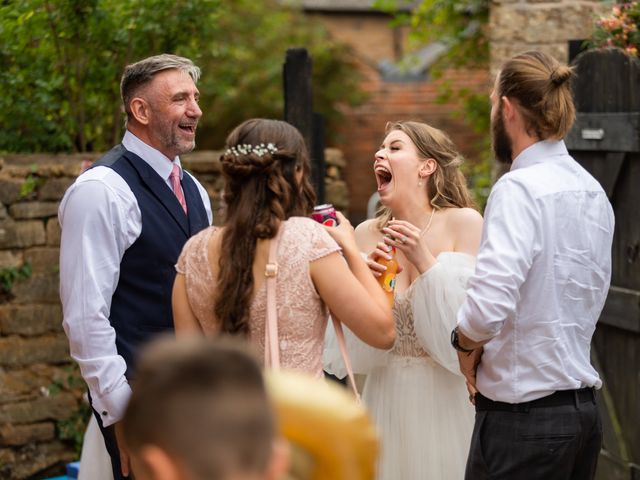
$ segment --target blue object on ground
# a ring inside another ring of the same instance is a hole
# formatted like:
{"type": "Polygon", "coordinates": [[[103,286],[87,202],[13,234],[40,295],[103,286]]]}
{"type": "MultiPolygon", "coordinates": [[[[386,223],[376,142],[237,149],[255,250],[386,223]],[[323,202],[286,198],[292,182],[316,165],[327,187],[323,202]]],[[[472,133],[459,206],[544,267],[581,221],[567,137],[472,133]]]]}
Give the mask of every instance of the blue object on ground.
{"type": "Polygon", "coordinates": [[[68,463],[66,466],[66,473],[68,478],[71,479],[77,479],[79,475],[80,461],[75,461],[77,462],[68,463]]]}

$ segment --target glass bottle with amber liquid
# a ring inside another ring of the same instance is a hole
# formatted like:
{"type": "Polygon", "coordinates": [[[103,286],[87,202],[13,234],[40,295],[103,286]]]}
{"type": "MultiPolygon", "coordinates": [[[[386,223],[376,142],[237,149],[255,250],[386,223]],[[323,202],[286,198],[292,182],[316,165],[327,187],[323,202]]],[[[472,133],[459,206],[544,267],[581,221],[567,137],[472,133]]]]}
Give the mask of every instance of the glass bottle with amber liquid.
{"type": "Polygon", "coordinates": [[[398,271],[398,263],[396,257],[396,248],[391,245],[391,259],[389,260],[383,257],[379,257],[376,261],[380,264],[386,266],[386,270],[377,279],[382,288],[387,296],[390,306],[393,307],[394,303],[394,294],[396,282],[396,278],[398,271]]]}

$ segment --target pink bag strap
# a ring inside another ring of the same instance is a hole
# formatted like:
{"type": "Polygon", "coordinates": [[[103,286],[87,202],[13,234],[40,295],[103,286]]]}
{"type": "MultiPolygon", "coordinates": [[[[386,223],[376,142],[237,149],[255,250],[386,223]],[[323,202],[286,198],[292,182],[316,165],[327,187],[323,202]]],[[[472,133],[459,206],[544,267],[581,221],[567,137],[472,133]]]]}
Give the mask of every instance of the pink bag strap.
{"type": "Polygon", "coordinates": [[[336,318],[332,316],[332,320],[338,343],[343,359],[351,386],[358,403],[360,403],[361,399],[357,389],[354,376],[353,371],[347,349],[343,330],[341,322],[336,318]]]}
{"type": "Polygon", "coordinates": [[[269,367],[277,371],[280,367],[278,337],[277,313],[276,302],[276,279],[278,272],[277,253],[277,249],[284,225],[281,223],[276,235],[270,242],[268,261],[265,268],[266,285],[267,295],[267,324],[265,330],[265,367],[269,367]]]}
{"type": "MultiPolygon", "coordinates": [[[[265,270],[267,297],[267,324],[265,330],[265,357],[264,361],[265,367],[269,367],[276,370],[280,368],[278,337],[276,293],[276,279],[278,272],[277,253],[277,249],[284,226],[281,222],[277,235],[270,241],[269,254],[265,270]]],[[[332,317],[333,323],[339,346],[352,388],[358,403],[360,403],[360,396],[357,390],[351,364],[346,347],[344,334],[341,323],[338,319],[332,317]]]]}

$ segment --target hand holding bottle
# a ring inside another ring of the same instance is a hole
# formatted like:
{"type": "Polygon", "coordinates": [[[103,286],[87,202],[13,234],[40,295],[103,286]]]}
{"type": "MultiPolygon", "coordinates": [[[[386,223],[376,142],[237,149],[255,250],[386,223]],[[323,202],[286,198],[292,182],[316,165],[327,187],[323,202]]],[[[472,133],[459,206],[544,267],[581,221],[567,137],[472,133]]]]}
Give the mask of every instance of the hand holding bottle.
{"type": "Polygon", "coordinates": [[[373,274],[377,279],[379,284],[385,293],[389,303],[393,307],[395,292],[396,276],[402,271],[402,267],[398,262],[396,256],[396,251],[395,247],[390,246],[383,242],[378,242],[376,249],[368,257],[367,264],[373,274]]]}
{"type": "MultiPolygon", "coordinates": [[[[378,242],[376,249],[369,254],[366,259],[367,260],[367,264],[373,275],[378,279],[387,269],[386,262],[391,261],[393,257],[392,247],[383,242],[378,242]]],[[[398,269],[396,273],[400,273],[404,268],[398,263],[398,269]]]]}
{"type": "Polygon", "coordinates": [[[436,263],[436,259],[432,254],[424,237],[424,232],[409,222],[400,220],[393,219],[381,230],[385,235],[385,241],[389,247],[393,247],[402,252],[404,256],[410,263],[414,265],[420,274],[422,274],[436,263]]]}

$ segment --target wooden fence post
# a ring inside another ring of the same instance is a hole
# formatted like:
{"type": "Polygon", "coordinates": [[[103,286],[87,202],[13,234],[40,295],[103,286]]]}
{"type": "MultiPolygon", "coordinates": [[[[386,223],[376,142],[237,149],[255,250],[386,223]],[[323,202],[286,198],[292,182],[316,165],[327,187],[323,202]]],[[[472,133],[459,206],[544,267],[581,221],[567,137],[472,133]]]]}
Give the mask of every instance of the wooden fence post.
{"type": "Polygon", "coordinates": [[[317,203],[324,203],[324,178],[325,170],[324,147],[324,123],[321,115],[313,113],[312,86],[311,74],[312,70],[312,61],[305,48],[293,48],[287,50],[283,69],[285,112],[285,120],[297,128],[303,136],[307,145],[311,159],[312,181],[317,197],[317,203]]]}

